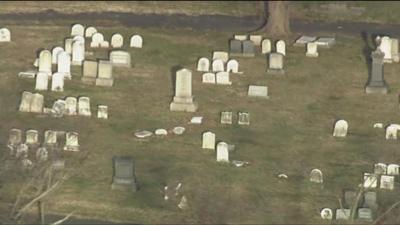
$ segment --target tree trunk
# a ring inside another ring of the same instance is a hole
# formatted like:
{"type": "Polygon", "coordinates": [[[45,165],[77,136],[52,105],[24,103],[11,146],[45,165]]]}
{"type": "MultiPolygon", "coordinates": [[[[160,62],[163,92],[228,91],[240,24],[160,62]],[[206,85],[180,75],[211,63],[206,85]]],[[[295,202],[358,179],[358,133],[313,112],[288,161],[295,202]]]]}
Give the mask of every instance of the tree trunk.
{"type": "Polygon", "coordinates": [[[290,32],[289,7],[289,1],[267,1],[268,7],[267,23],[263,30],[264,30],[267,35],[268,33],[268,36],[277,37],[286,37],[290,35],[291,31],[290,32]]]}

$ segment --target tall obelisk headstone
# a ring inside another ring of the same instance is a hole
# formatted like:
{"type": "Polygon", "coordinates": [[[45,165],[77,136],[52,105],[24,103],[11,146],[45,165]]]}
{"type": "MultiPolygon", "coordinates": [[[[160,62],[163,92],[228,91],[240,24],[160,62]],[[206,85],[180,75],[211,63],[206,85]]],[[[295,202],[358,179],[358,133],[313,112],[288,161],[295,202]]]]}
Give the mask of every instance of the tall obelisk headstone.
{"type": "Polygon", "coordinates": [[[378,48],[377,50],[371,53],[372,60],[372,64],[371,75],[365,89],[366,93],[378,93],[387,94],[388,92],[388,86],[385,81],[384,78],[383,73],[383,69],[384,53],[378,48]]]}

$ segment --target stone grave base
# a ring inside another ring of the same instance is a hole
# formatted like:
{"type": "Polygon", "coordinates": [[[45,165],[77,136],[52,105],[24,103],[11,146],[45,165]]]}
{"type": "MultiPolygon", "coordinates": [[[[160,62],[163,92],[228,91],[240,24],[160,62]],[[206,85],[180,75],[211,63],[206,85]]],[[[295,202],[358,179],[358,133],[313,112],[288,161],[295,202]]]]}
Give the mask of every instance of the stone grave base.
{"type": "Polygon", "coordinates": [[[381,86],[372,86],[368,85],[365,87],[365,91],[367,94],[378,93],[383,94],[387,94],[388,92],[388,88],[386,84],[385,84],[381,86]]]}
{"type": "Polygon", "coordinates": [[[187,103],[177,102],[173,101],[170,105],[170,111],[180,111],[191,112],[195,112],[198,108],[198,104],[195,102],[187,103]]]}
{"type": "Polygon", "coordinates": [[[115,80],[111,78],[107,79],[109,78],[97,78],[95,82],[95,85],[98,86],[104,86],[109,87],[113,86],[113,81],[115,80]]]}
{"type": "Polygon", "coordinates": [[[79,151],[79,146],[64,146],[63,150],[66,151],[75,151],[75,152],[79,151]]]}
{"type": "Polygon", "coordinates": [[[129,179],[113,178],[113,181],[111,187],[112,190],[130,191],[132,191],[136,192],[138,189],[136,183],[134,179],[129,179]]]}
{"type": "Polygon", "coordinates": [[[83,61],[71,61],[71,65],[77,65],[81,66],[83,63],[83,61]]]}
{"type": "Polygon", "coordinates": [[[131,68],[131,63],[118,63],[112,62],[112,65],[115,67],[120,67],[131,68]]]}
{"type": "Polygon", "coordinates": [[[89,84],[93,84],[93,86],[96,82],[96,78],[94,77],[82,77],[81,79],[82,83],[89,84]]]}
{"type": "Polygon", "coordinates": [[[276,75],[284,75],[285,73],[286,72],[282,69],[267,69],[267,73],[269,74],[276,75]]]}
{"type": "Polygon", "coordinates": [[[306,52],[306,56],[309,57],[318,57],[318,53],[313,54],[307,53],[306,52]]]}
{"type": "Polygon", "coordinates": [[[252,54],[244,53],[240,56],[245,57],[255,57],[255,54],[252,54]]]}

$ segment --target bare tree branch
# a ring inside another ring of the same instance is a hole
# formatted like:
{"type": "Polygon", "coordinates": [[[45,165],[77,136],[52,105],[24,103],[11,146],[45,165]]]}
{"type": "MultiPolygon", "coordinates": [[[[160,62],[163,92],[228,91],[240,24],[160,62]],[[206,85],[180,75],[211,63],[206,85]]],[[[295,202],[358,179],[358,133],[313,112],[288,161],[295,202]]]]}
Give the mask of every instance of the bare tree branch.
{"type": "Polygon", "coordinates": [[[377,224],[379,221],[380,220],[395,208],[399,205],[400,205],[400,201],[399,201],[395,203],[394,203],[391,207],[378,217],[373,223],[373,224],[377,224]]]}
{"type": "Polygon", "coordinates": [[[68,215],[61,219],[55,222],[50,224],[51,225],[60,225],[61,224],[68,219],[73,215],[74,211],[68,214],[68,215]]]}

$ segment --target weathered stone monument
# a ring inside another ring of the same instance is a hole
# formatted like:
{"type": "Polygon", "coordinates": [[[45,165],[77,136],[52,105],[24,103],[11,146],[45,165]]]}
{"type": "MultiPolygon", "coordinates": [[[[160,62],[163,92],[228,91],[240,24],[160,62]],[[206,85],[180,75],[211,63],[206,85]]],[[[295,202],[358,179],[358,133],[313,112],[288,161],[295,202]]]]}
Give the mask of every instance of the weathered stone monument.
{"type": "Polygon", "coordinates": [[[202,148],[205,149],[213,149],[214,151],[215,147],[215,133],[213,133],[209,131],[208,132],[204,132],[202,138],[202,148]]]}
{"type": "Polygon", "coordinates": [[[32,94],[31,102],[30,105],[30,109],[29,111],[33,113],[41,113],[43,112],[44,102],[44,96],[38,93],[34,93],[36,94],[32,94]]]}
{"type": "Polygon", "coordinates": [[[133,35],[130,40],[130,47],[138,48],[142,48],[143,44],[143,38],[139,35],[133,35]]]}
{"type": "Polygon", "coordinates": [[[55,73],[52,76],[51,90],[54,91],[59,92],[63,92],[64,90],[64,74],[62,73],[57,73],[59,72],[55,73]]]}
{"type": "Polygon", "coordinates": [[[237,34],[234,35],[234,40],[236,40],[243,41],[248,39],[248,35],[244,34],[243,35],[237,34]]]}
{"type": "Polygon", "coordinates": [[[215,84],[216,82],[216,77],[214,73],[212,73],[206,72],[208,73],[204,73],[202,76],[202,83],[215,84]]]}
{"type": "Polygon", "coordinates": [[[41,147],[37,149],[36,154],[36,160],[40,162],[42,162],[47,161],[48,157],[48,152],[46,148],[45,147],[41,147]]]}
{"type": "Polygon", "coordinates": [[[376,93],[387,94],[388,92],[388,86],[385,81],[384,79],[383,68],[383,61],[384,53],[382,53],[379,49],[376,51],[372,52],[371,56],[372,58],[372,67],[371,72],[368,83],[367,84],[365,88],[365,90],[367,94],[372,93],[376,93]]]}
{"type": "Polygon", "coordinates": [[[113,35],[112,34],[111,41],[111,46],[114,48],[121,48],[123,45],[123,36],[121,34],[117,33],[113,35]]]}
{"type": "Polygon", "coordinates": [[[394,188],[394,176],[386,175],[381,175],[380,184],[380,188],[382,189],[393,190],[394,188]]]}
{"type": "Polygon", "coordinates": [[[389,164],[387,168],[387,175],[399,175],[399,168],[400,166],[397,164],[389,164]]]}
{"type": "Polygon", "coordinates": [[[71,59],[70,55],[66,52],[64,51],[62,51],[58,53],[57,58],[57,71],[58,73],[62,73],[66,79],[71,79],[71,59]]]}
{"type": "Polygon", "coordinates": [[[264,39],[261,43],[261,53],[263,54],[267,54],[271,52],[271,41],[268,39],[264,39]]]}
{"type": "Polygon", "coordinates": [[[336,209],[336,220],[349,220],[350,218],[351,210],[349,209],[336,209]]]}
{"type": "Polygon", "coordinates": [[[224,111],[222,112],[221,113],[221,124],[232,124],[232,119],[233,113],[229,111],[224,111]]]}
{"type": "Polygon", "coordinates": [[[224,62],[220,59],[216,59],[212,61],[212,72],[218,72],[225,71],[224,68],[224,62]]]}
{"type": "Polygon", "coordinates": [[[120,67],[131,67],[131,56],[129,52],[120,50],[115,50],[117,51],[111,51],[109,55],[110,62],[111,62],[113,66],[120,67]]]}
{"type": "Polygon", "coordinates": [[[343,120],[339,120],[335,122],[333,136],[336,137],[346,137],[348,128],[348,124],[347,121],[343,120]]]}
{"type": "Polygon", "coordinates": [[[234,39],[232,40],[230,40],[229,45],[229,53],[233,56],[241,56],[242,54],[242,41],[234,39]]]}
{"type": "Polygon", "coordinates": [[[79,151],[78,133],[76,132],[67,132],[66,135],[66,140],[65,145],[63,149],[66,151],[79,151]]]}
{"type": "Polygon", "coordinates": [[[78,114],[82,116],[86,116],[90,117],[91,116],[90,103],[90,98],[88,97],[80,97],[78,101],[78,114]]]}
{"type": "Polygon", "coordinates": [[[208,58],[203,57],[199,59],[197,65],[197,71],[204,72],[208,72],[210,69],[210,62],[208,58]]]}
{"type": "Polygon", "coordinates": [[[79,24],[74,24],[71,28],[71,36],[84,36],[84,31],[85,29],[83,25],[79,24]]]}
{"type": "Polygon", "coordinates": [[[83,63],[83,75],[81,79],[82,82],[86,84],[95,84],[97,75],[98,67],[98,63],[97,61],[93,61],[85,60],[83,63]]]}
{"type": "Polygon", "coordinates": [[[390,37],[386,36],[385,36],[381,38],[379,47],[377,48],[384,54],[383,61],[385,63],[392,63],[392,48],[391,50],[392,44],[392,39],[390,37]]]}
{"type": "Polygon", "coordinates": [[[66,103],[65,100],[57,99],[59,100],[56,100],[53,104],[51,115],[54,117],[58,117],[59,118],[63,117],[63,116],[65,112],[66,107],[66,103]]]}
{"type": "Polygon", "coordinates": [[[69,116],[73,116],[77,114],[77,99],[74,97],[67,97],[65,100],[65,114],[69,116]]]}
{"type": "Polygon", "coordinates": [[[286,56],[286,45],[284,41],[283,40],[279,40],[276,44],[276,52],[281,54],[285,56],[286,56]]]}
{"type": "Polygon", "coordinates": [[[230,59],[227,63],[226,70],[227,72],[238,73],[239,71],[238,72],[239,68],[239,64],[238,61],[234,59],[230,59]]]}
{"type": "Polygon", "coordinates": [[[87,27],[85,30],[85,37],[89,38],[93,36],[93,34],[97,32],[97,29],[96,28],[91,26],[92,27],[87,27]]]}
{"type": "Polygon", "coordinates": [[[102,34],[98,32],[97,32],[93,34],[91,38],[92,38],[91,40],[90,47],[92,48],[96,48],[101,47],[101,46],[104,42],[104,38],[103,34],[102,34]]]}
{"type": "Polygon", "coordinates": [[[47,72],[43,72],[39,71],[36,76],[36,83],[35,90],[44,91],[48,89],[48,84],[49,74],[47,72]]]}
{"type": "Polygon", "coordinates": [[[30,145],[37,145],[39,142],[38,137],[39,135],[37,130],[28,130],[27,129],[26,134],[25,144],[30,145]]]}
{"type": "Polygon", "coordinates": [[[72,50],[73,38],[71,38],[69,37],[65,39],[64,48],[67,53],[71,55],[72,54],[72,50]]]}
{"type": "Polygon", "coordinates": [[[114,80],[112,73],[113,64],[109,61],[100,60],[98,63],[98,75],[95,81],[95,85],[98,86],[102,86],[109,87],[113,86],[114,80]]]}
{"type": "Polygon", "coordinates": [[[249,57],[254,57],[255,55],[255,47],[253,42],[249,40],[246,40],[242,42],[242,56],[249,57]]]}
{"type": "Polygon", "coordinates": [[[386,140],[397,140],[398,133],[397,135],[397,133],[399,128],[396,126],[392,124],[388,126],[387,126],[386,130],[386,134],[385,136],[386,140]]]}
{"type": "Polygon", "coordinates": [[[376,188],[377,186],[378,176],[377,174],[365,173],[364,174],[364,178],[363,187],[366,188],[376,188]]]}
{"type": "Polygon", "coordinates": [[[377,174],[383,175],[387,173],[387,165],[383,163],[376,163],[374,166],[374,173],[377,174]]]}
{"type": "Polygon", "coordinates": [[[319,183],[323,183],[323,175],[321,170],[317,169],[313,169],[310,174],[310,182],[319,183]]]}
{"type": "Polygon", "coordinates": [[[51,76],[52,70],[52,56],[50,51],[48,50],[42,50],[39,55],[39,67],[38,71],[40,72],[44,72],[45,73],[49,76],[51,76]]]}
{"type": "Polygon", "coordinates": [[[394,62],[398,62],[400,61],[399,52],[399,40],[395,38],[392,38],[391,41],[391,49],[392,61],[394,62]]]}
{"type": "Polygon", "coordinates": [[[24,112],[30,112],[30,108],[32,96],[32,93],[30,92],[25,91],[22,93],[21,100],[19,107],[19,111],[24,112]]]}
{"type": "Polygon", "coordinates": [[[250,125],[250,114],[247,112],[239,112],[238,115],[238,125],[250,125]]]}
{"type": "Polygon", "coordinates": [[[14,128],[10,130],[9,133],[8,145],[15,146],[16,146],[22,143],[22,131],[19,129],[14,128]]]}
{"type": "Polygon", "coordinates": [[[263,39],[262,35],[250,35],[249,38],[249,40],[253,42],[255,46],[259,46],[261,45],[262,37],[263,39]]]}
{"type": "Polygon", "coordinates": [[[98,105],[97,116],[97,118],[102,119],[108,119],[108,106],[104,105],[98,105]]]}
{"type": "Polygon", "coordinates": [[[44,133],[44,144],[49,146],[53,146],[57,144],[57,132],[52,130],[46,130],[44,133]]]}
{"type": "Polygon", "coordinates": [[[192,92],[192,73],[190,70],[186,69],[182,69],[176,72],[175,87],[175,95],[171,104],[170,105],[170,110],[173,111],[179,111],[194,112],[197,110],[198,106],[196,102],[194,102],[192,92]]]}
{"type": "Polygon", "coordinates": [[[85,46],[84,42],[80,41],[76,40],[78,41],[74,41],[72,45],[72,65],[81,65],[85,58],[85,46]]]}
{"type": "Polygon", "coordinates": [[[113,176],[111,188],[113,190],[128,190],[137,191],[138,187],[135,174],[134,161],[132,157],[114,157],[113,160],[113,176]]]}
{"type": "Polygon", "coordinates": [[[212,60],[220,59],[225,63],[227,62],[229,58],[229,54],[228,52],[220,51],[214,51],[213,54],[212,60]]]}
{"type": "Polygon", "coordinates": [[[322,219],[331,220],[333,217],[333,213],[331,209],[329,208],[325,208],[323,209],[322,209],[320,214],[322,219]]]}
{"type": "Polygon", "coordinates": [[[230,81],[230,77],[228,72],[220,71],[222,72],[217,72],[216,75],[216,83],[222,85],[230,85],[233,83],[230,81]]]}
{"type": "Polygon", "coordinates": [[[57,61],[58,53],[63,51],[65,50],[61,47],[58,46],[53,48],[51,53],[52,55],[52,64],[57,64],[57,61]]]}
{"type": "Polygon", "coordinates": [[[268,94],[268,90],[267,86],[261,86],[253,85],[249,85],[248,92],[248,96],[252,97],[256,97],[269,98],[268,94]]]}
{"type": "Polygon", "coordinates": [[[309,57],[318,57],[317,47],[317,43],[315,42],[309,42],[308,44],[307,42],[307,47],[306,56],[309,57]]]}
{"type": "Polygon", "coordinates": [[[0,31],[0,42],[10,42],[11,40],[11,33],[9,29],[5,28],[1,28],[0,31]]]}
{"type": "Polygon", "coordinates": [[[285,72],[283,68],[283,55],[279,53],[270,53],[269,56],[269,68],[267,69],[267,73],[270,74],[282,75],[286,73],[285,72]]]}
{"type": "Polygon", "coordinates": [[[228,144],[224,142],[219,142],[217,145],[216,155],[217,161],[218,162],[229,162],[229,155],[228,144]]]}

